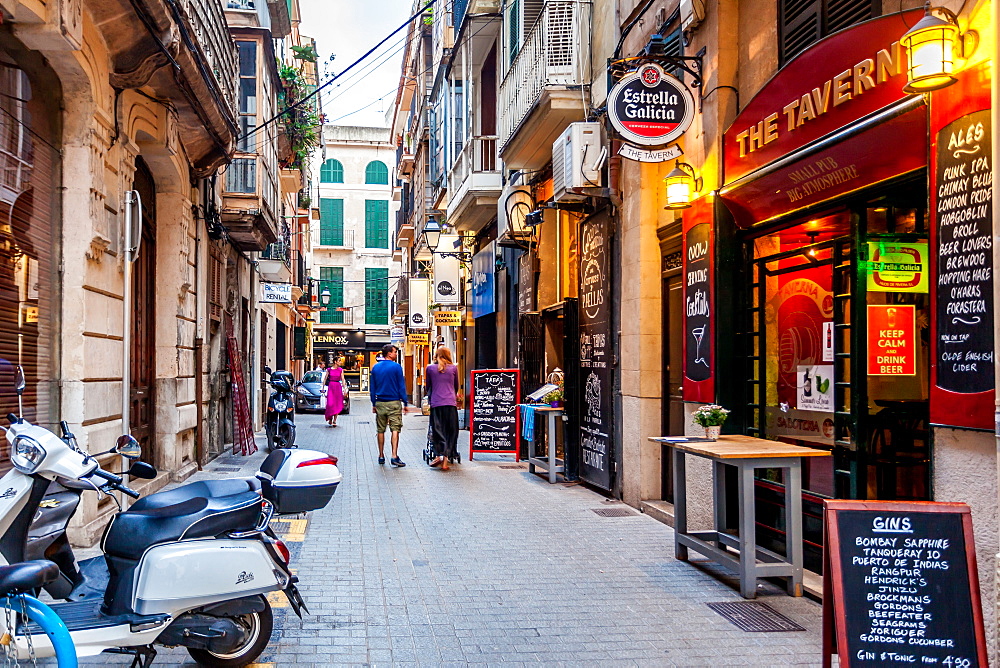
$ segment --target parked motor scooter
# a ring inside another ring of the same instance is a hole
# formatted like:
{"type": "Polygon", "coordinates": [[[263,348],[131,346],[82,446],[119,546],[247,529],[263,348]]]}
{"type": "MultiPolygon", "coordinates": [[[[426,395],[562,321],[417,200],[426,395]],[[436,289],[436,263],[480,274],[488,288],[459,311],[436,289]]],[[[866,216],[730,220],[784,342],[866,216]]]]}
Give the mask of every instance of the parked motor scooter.
{"type": "MultiPolygon", "coordinates": [[[[199,664],[210,666],[245,666],[257,658],[271,638],[273,619],[265,594],[283,589],[293,610],[299,614],[306,609],[289,566],[290,552],[267,528],[273,513],[287,514],[319,509],[328,503],[342,479],[334,458],[312,450],[280,450],[266,458],[256,478],[196,482],[140,499],[113,517],[101,543],[104,555],[83,561],[63,574],[72,585],[67,602],[51,606],[67,625],[80,656],[91,656],[104,652],[133,655],[135,668],[149,667],[157,653],[152,645],[184,646],[199,664]]],[[[93,456],[49,431],[11,413],[7,433],[13,467],[0,481],[0,562],[23,561],[33,520],[54,479],[87,487],[104,494],[122,493],[138,498],[118,474],[103,470],[93,456]]],[[[37,657],[54,656],[52,644],[41,628],[19,619],[11,629],[0,615],[0,629],[18,649],[27,650],[29,638],[37,657]]],[[[137,441],[125,434],[112,452],[135,460],[141,454],[137,441]]],[[[46,535],[49,546],[61,545],[64,536],[53,530],[46,535]]],[[[129,474],[149,474],[133,463],[129,474]]],[[[18,393],[24,390],[23,374],[18,370],[18,393]]],[[[68,547],[64,554],[75,562],[68,547]]]]}
{"type": "Polygon", "coordinates": [[[264,371],[269,377],[268,382],[272,389],[268,401],[265,419],[265,431],[267,439],[267,453],[271,452],[278,448],[295,448],[295,395],[293,391],[295,380],[293,374],[287,371],[273,371],[265,365],[264,371]]]}

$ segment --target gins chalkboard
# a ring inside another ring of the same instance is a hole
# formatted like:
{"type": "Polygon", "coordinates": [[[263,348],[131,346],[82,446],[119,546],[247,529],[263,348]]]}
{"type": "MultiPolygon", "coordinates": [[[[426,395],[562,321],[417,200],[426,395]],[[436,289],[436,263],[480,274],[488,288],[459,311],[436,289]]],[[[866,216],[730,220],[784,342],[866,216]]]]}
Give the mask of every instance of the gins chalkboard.
{"type": "Polygon", "coordinates": [[[934,665],[950,668],[963,668],[988,665],[970,511],[968,505],[957,503],[826,501],[825,524],[828,539],[824,588],[824,665],[830,665],[832,653],[838,653],[841,666],[891,666],[934,665]]]}
{"type": "Polygon", "coordinates": [[[992,167],[990,110],[983,110],[958,119],[945,127],[937,135],[936,193],[935,208],[937,227],[936,377],[938,387],[951,392],[969,394],[990,391],[994,388],[992,277],[992,167]]]}
{"type": "Polygon", "coordinates": [[[519,416],[518,411],[520,392],[520,372],[516,369],[472,370],[472,393],[470,431],[470,460],[475,452],[504,453],[517,453],[519,416]]]}

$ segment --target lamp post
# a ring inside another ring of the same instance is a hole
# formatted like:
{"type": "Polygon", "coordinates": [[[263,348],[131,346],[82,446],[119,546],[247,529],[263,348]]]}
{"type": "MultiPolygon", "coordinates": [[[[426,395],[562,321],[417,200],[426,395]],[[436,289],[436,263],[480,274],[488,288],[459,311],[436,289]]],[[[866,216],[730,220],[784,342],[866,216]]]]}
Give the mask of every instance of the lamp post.
{"type": "Polygon", "coordinates": [[[460,251],[438,251],[441,237],[443,229],[433,216],[429,216],[424,226],[423,231],[423,236],[425,244],[432,255],[436,255],[445,258],[453,258],[457,259],[461,262],[471,262],[472,257],[471,253],[460,251]]]}

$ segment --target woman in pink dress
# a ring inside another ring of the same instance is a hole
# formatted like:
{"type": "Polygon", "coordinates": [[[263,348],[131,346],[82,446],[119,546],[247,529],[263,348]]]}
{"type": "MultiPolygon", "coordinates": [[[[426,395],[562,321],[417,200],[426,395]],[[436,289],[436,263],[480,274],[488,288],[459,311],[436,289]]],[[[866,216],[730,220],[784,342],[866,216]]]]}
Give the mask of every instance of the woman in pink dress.
{"type": "Polygon", "coordinates": [[[327,370],[324,379],[324,386],[327,396],[325,414],[325,418],[329,427],[337,427],[337,418],[344,408],[343,371],[342,366],[343,362],[341,358],[337,358],[327,370]]]}

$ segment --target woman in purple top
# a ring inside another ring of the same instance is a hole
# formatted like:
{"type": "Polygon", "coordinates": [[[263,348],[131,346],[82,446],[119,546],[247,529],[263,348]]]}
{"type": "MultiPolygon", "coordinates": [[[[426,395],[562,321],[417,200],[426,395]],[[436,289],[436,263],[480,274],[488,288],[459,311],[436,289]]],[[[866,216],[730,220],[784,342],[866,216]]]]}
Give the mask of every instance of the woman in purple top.
{"type": "Polygon", "coordinates": [[[325,418],[329,427],[337,427],[337,418],[344,408],[344,391],[342,383],[345,382],[343,376],[343,359],[337,358],[326,372],[324,380],[324,387],[327,395],[327,399],[325,413],[325,418]]]}
{"type": "Polygon", "coordinates": [[[424,394],[429,398],[432,439],[437,456],[429,465],[436,467],[440,466],[442,470],[448,470],[449,462],[457,456],[458,418],[457,410],[458,372],[457,366],[452,362],[452,355],[449,349],[443,346],[437,349],[434,359],[436,363],[428,366],[425,371],[425,379],[424,394]]]}

